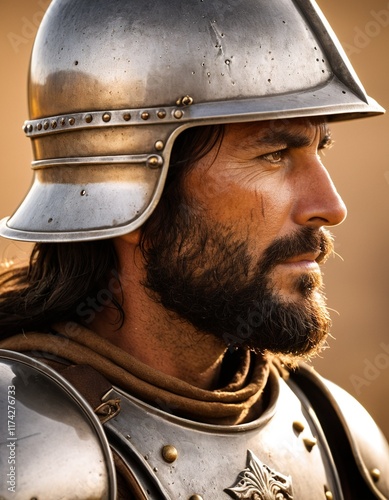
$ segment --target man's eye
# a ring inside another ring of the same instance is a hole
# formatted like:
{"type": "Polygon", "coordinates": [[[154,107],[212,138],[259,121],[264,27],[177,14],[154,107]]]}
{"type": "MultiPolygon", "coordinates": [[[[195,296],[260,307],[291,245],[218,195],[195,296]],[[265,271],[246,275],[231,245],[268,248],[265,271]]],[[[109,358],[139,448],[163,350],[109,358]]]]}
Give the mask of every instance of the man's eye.
{"type": "Polygon", "coordinates": [[[283,158],[283,150],[279,150],[281,151],[277,151],[266,154],[261,156],[261,158],[262,158],[269,162],[274,164],[277,163],[281,162],[283,158]]]}

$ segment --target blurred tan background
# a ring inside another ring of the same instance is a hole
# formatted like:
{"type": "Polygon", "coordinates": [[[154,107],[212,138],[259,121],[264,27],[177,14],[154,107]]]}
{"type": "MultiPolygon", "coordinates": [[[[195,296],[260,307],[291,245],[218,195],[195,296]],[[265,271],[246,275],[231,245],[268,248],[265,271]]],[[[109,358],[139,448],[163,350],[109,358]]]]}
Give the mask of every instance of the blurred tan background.
{"type": "MultiPolygon", "coordinates": [[[[330,307],[337,311],[333,313],[333,339],[321,359],[314,360],[314,364],[321,373],[341,385],[362,402],[374,417],[384,431],[389,437],[389,338],[388,331],[389,309],[388,297],[389,291],[388,220],[389,204],[389,115],[382,117],[345,123],[332,126],[337,146],[326,155],[326,164],[349,209],[348,219],[343,225],[335,229],[337,253],[343,258],[330,259],[325,271],[326,288],[330,307]]],[[[0,107],[1,113],[0,218],[11,214],[29,187],[31,179],[30,164],[31,159],[29,142],[24,136],[21,127],[27,115],[26,82],[27,67],[34,34],[49,0],[1,0],[0,33],[1,78],[0,83],[0,107]]],[[[336,32],[369,94],[389,110],[389,2],[380,0],[320,0],[319,4],[336,32]]],[[[0,259],[8,259],[27,256],[29,245],[0,240],[0,259]]]]}

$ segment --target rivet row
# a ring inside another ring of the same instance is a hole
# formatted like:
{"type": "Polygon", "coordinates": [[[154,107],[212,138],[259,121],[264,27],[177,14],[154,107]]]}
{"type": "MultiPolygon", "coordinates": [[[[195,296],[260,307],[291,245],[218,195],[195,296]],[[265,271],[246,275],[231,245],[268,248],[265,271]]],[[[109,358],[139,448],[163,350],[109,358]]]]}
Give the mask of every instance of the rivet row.
{"type": "MultiPolygon", "coordinates": [[[[81,113],[70,116],[62,116],[55,118],[50,118],[39,120],[34,120],[24,125],[24,132],[31,135],[34,131],[41,132],[54,130],[58,128],[71,127],[84,127],[88,125],[95,126],[100,126],[103,124],[99,120],[107,124],[113,120],[115,125],[122,120],[123,123],[134,119],[132,114],[128,111],[113,111],[109,112],[107,111],[100,114],[95,112],[81,113]]],[[[145,121],[151,119],[153,115],[151,111],[143,111],[135,110],[138,117],[134,122],[145,121]]],[[[153,110],[156,117],[160,120],[165,119],[168,114],[166,109],[153,110]]],[[[180,109],[173,109],[170,114],[174,119],[179,120],[184,116],[184,112],[180,109]]]]}

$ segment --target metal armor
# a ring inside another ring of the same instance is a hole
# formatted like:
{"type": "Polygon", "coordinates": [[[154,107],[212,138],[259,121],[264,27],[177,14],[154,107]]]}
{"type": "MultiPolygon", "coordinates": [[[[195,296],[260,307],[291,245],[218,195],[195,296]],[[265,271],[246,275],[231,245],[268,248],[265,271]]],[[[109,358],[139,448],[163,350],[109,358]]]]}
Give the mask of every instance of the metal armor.
{"type": "Polygon", "coordinates": [[[84,398],[74,390],[66,380],[38,361],[10,351],[0,351],[0,406],[2,442],[0,448],[1,472],[0,497],[6,499],[38,498],[42,500],[55,498],[100,499],[115,500],[116,492],[113,458],[107,444],[107,438],[114,453],[126,465],[136,485],[136,500],[202,500],[235,499],[280,500],[329,500],[384,499],[389,497],[389,452],[387,443],[367,413],[353,398],[306,369],[287,382],[271,375],[272,396],[266,411],[259,419],[250,423],[234,426],[209,425],[180,418],[144,403],[113,387],[102,400],[120,399],[120,411],[101,424],[84,398]],[[320,402],[326,399],[325,418],[316,402],[310,403],[312,392],[320,402]],[[342,442],[341,429],[347,434],[347,441],[342,442]],[[331,411],[337,414],[337,422],[332,419],[331,411]],[[347,456],[347,443],[352,455],[347,456]]]}
{"type": "Polygon", "coordinates": [[[383,109],[366,94],[333,32],[314,1],[307,0],[84,0],[53,0],[39,28],[32,53],[29,78],[29,117],[23,129],[32,142],[34,181],[28,194],[13,216],[1,222],[0,234],[11,239],[31,241],[77,241],[107,238],[128,233],[142,225],[156,207],[163,191],[172,148],[176,137],[185,129],[199,125],[318,116],[324,116],[331,120],[349,119],[382,113],[383,109]]]}
{"type": "Polygon", "coordinates": [[[99,420],[84,398],[62,377],[45,365],[27,356],[10,351],[1,350],[0,363],[0,500],[41,500],[80,499],[111,500],[116,497],[116,479],[109,444],[99,420]]]}

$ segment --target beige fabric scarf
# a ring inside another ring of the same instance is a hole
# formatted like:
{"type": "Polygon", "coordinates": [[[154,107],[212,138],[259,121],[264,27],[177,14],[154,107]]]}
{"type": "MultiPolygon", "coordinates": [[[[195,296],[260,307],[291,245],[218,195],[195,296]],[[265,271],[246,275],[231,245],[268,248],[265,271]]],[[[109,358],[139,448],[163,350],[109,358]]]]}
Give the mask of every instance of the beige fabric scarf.
{"type": "Polygon", "coordinates": [[[258,356],[254,357],[248,352],[242,358],[241,364],[228,385],[218,390],[206,390],[198,388],[176,378],[165,374],[142,363],[126,352],[84,327],[72,322],[55,325],[53,334],[33,332],[13,336],[0,342],[0,348],[29,353],[44,360],[59,370],[61,365],[53,362],[53,358],[68,364],[88,365],[98,371],[110,382],[140,399],[177,415],[208,423],[230,425],[246,422],[258,417],[264,409],[264,390],[269,377],[270,363],[258,356]]]}

